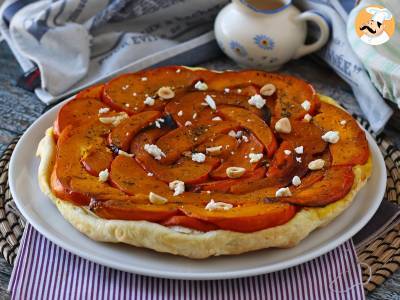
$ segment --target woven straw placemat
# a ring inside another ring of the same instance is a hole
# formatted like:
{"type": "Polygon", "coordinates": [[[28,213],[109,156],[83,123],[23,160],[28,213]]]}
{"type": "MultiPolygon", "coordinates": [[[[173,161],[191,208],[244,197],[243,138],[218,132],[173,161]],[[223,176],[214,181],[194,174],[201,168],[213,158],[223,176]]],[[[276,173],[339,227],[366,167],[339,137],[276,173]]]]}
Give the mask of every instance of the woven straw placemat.
{"type": "MultiPolygon", "coordinates": [[[[389,277],[400,267],[400,223],[393,223],[375,239],[364,246],[357,248],[358,259],[362,267],[365,292],[370,292],[385,281],[389,277]]],[[[6,149],[3,153],[0,159],[0,252],[11,265],[13,266],[25,225],[25,220],[16,208],[9,189],[8,182],[8,166],[11,155],[19,138],[15,138],[6,149]]],[[[379,136],[374,136],[384,156],[388,174],[388,178],[384,201],[390,201],[400,206],[400,151],[383,135],[379,136]]],[[[369,129],[368,123],[358,118],[357,118],[364,127],[369,129]]]]}

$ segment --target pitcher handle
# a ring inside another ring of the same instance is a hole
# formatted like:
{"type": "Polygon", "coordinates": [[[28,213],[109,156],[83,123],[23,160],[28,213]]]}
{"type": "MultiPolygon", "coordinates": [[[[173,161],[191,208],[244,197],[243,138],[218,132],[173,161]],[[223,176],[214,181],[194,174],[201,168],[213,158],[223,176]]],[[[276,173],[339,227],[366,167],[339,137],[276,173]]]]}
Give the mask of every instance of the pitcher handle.
{"type": "Polygon", "coordinates": [[[320,32],[320,36],[314,43],[306,45],[302,45],[296,52],[293,57],[295,59],[299,58],[305,55],[309,54],[318,50],[325,45],[329,38],[330,33],[329,26],[325,19],[319,15],[310,11],[306,11],[301,14],[295,19],[302,22],[311,21],[317,24],[319,28],[320,32]]]}

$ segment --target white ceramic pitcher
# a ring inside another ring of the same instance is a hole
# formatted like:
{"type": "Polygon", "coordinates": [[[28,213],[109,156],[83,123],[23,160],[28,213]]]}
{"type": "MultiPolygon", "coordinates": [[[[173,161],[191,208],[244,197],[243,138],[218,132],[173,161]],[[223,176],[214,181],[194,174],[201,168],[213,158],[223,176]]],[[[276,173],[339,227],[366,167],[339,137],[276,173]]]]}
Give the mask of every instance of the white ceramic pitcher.
{"type": "Polygon", "coordinates": [[[239,64],[249,67],[271,71],[278,69],[285,63],[291,59],[295,59],[320,49],[327,41],[329,37],[329,27],[325,20],[319,15],[313,12],[308,11],[301,13],[295,6],[291,4],[292,0],[280,0],[280,7],[279,0],[271,1],[276,4],[268,6],[268,0],[264,0],[264,8],[253,5],[254,1],[238,0],[234,0],[222,9],[218,15],[215,22],[215,33],[218,44],[225,53],[239,64]],[[320,33],[318,40],[310,44],[305,44],[307,29],[306,21],[312,21],[319,27],[320,33]]]}

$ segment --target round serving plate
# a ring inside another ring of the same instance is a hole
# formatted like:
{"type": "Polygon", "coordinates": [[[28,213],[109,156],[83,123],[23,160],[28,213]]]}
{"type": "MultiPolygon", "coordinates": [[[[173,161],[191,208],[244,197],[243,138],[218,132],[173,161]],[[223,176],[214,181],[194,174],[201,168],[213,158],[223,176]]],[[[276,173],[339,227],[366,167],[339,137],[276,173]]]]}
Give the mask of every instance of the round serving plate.
{"type": "Polygon", "coordinates": [[[295,247],[288,249],[267,249],[240,255],[215,257],[202,260],[194,260],[121,244],[102,243],[91,240],[77,230],[64,219],[55,206],[41,191],[38,184],[37,174],[39,163],[39,158],[35,156],[36,149],[47,128],[51,127],[62,102],[44,114],[27,130],[18,143],[12,155],[9,170],[9,185],[18,208],[32,226],[47,238],[61,247],[75,254],[97,263],[121,270],[151,276],[178,279],[194,279],[198,280],[213,279],[223,279],[250,276],[281,270],[303,263],[319,256],[333,249],[352,237],[370,220],[378,208],[384,194],[386,183],[386,170],[383,158],[376,143],[370,135],[366,132],[372,154],[373,164],[373,170],[372,175],[365,187],[358,193],[352,205],[338,217],[327,226],[316,230],[295,247]]]}

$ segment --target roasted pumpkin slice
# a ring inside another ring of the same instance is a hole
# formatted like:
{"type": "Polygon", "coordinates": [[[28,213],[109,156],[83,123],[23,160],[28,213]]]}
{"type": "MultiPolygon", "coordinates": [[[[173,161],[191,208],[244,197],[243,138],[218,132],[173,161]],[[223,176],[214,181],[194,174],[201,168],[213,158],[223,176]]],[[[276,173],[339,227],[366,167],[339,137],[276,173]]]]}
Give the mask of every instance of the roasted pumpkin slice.
{"type": "Polygon", "coordinates": [[[334,144],[330,144],[329,147],[332,157],[332,165],[336,166],[339,165],[362,165],[366,163],[369,157],[369,148],[364,131],[360,128],[356,120],[355,120],[346,112],[342,109],[333,105],[326,103],[321,103],[320,113],[313,118],[313,122],[322,129],[324,133],[328,131],[337,131],[340,137],[338,142],[334,144]]]}
{"type": "Polygon", "coordinates": [[[351,166],[333,166],[326,170],[323,179],[318,181],[307,188],[296,190],[291,197],[277,198],[281,201],[304,206],[323,206],[341,199],[350,192],[354,179],[354,174],[351,166]]]}
{"type": "Polygon", "coordinates": [[[138,204],[134,202],[130,201],[112,200],[106,201],[92,201],[90,207],[93,212],[100,217],[105,219],[118,220],[135,220],[156,222],[160,222],[169,218],[177,214],[178,212],[176,205],[172,204],[157,205],[151,204],[138,204]]]}
{"type": "Polygon", "coordinates": [[[132,141],[131,150],[134,153],[137,160],[146,171],[151,173],[160,180],[168,183],[177,180],[183,181],[188,184],[203,182],[208,178],[208,175],[215,166],[219,164],[219,160],[211,157],[206,157],[206,160],[202,163],[194,162],[191,157],[182,157],[174,165],[162,165],[144,150],[144,144],[153,144],[155,140],[167,132],[165,129],[155,129],[147,130],[141,133],[132,141]]]}
{"type": "Polygon", "coordinates": [[[132,116],[128,118],[121,122],[121,123],[111,130],[109,137],[109,143],[114,146],[124,151],[128,151],[132,140],[135,135],[142,129],[150,123],[154,121],[161,116],[161,113],[157,111],[147,111],[132,116]]]}
{"type": "Polygon", "coordinates": [[[250,153],[257,154],[262,154],[264,148],[262,144],[251,134],[244,133],[244,135],[248,136],[246,140],[247,142],[242,141],[240,145],[236,151],[232,151],[230,156],[228,156],[218,168],[211,172],[211,177],[218,179],[224,179],[228,178],[226,171],[228,167],[240,167],[245,169],[246,173],[250,173],[258,167],[259,162],[250,163],[250,153]]]}
{"type": "Polygon", "coordinates": [[[188,216],[203,220],[216,225],[221,229],[242,232],[253,232],[287,223],[296,213],[296,208],[290,204],[282,203],[258,203],[260,204],[245,205],[238,207],[234,207],[229,210],[219,210],[209,211],[202,207],[191,205],[185,205],[181,210],[188,216]]]}
{"type": "Polygon", "coordinates": [[[158,68],[154,70],[147,70],[131,74],[120,76],[106,83],[103,92],[103,100],[116,109],[123,110],[130,114],[134,114],[150,108],[152,110],[161,110],[167,104],[169,100],[179,97],[183,93],[192,89],[196,82],[200,80],[205,80],[214,76],[214,73],[201,70],[193,71],[183,67],[171,67],[158,68]],[[163,99],[159,97],[157,92],[162,87],[169,87],[173,91],[174,95],[171,99],[163,99]],[[148,96],[156,100],[153,105],[145,104],[145,101],[148,96]]]}
{"type": "Polygon", "coordinates": [[[96,121],[77,127],[68,126],[64,129],[58,140],[57,147],[57,151],[55,167],[55,175],[60,184],[63,186],[66,192],[74,195],[75,202],[82,205],[88,205],[91,198],[95,198],[99,200],[117,199],[124,200],[130,199],[135,202],[147,202],[147,199],[138,199],[134,197],[127,196],[126,194],[119,190],[110,186],[105,182],[100,181],[99,178],[89,174],[81,162],[82,158],[89,148],[103,145],[104,138],[109,131],[109,127],[96,121]]]}
{"type": "Polygon", "coordinates": [[[105,140],[103,143],[99,143],[89,148],[83,155],[81,159],[81,162],[85,168],[88,173],[94,176],[98,176],[101,171],[110,168],[113,159],[113,155],[111,150],[107,146],[105,140]]]}
{"type": "Polygon", "coordinates": [[[238,87],[242,93],[246,86],[257,86],[259,89],[266,84],[273,84],[276,88],[276,103],[274,111],[275,118],[288,117],[292,119],[302,119],[306,113],[314,114],[319,105],[319,100],[315,91],[311,85],[304,81],[289,75],[269,73],[258,71],[243,71],[237,72],[234,71],[230,72],[224,72],[207,83],[210,90],[223,91],[227,88],[234,89],[233,92],[237,92],[238,87]],[[310,107],[309,111],[305,111],[301,105],[306,100],[310,101],[310,107]]]}
{"type": "Polygon", "coordinates": [[[63,129],[69,125],[76,127],[81,125],[81,124],[89,122],[99,117],[99,110],[102,108],[110,108],[105,104],[95,98],[85,98],[81,97],[79,98],[75,98],[64,105],[61,108],[58,112],[57,117],[54,123],[54,135],[59,136],[63,129]]]}
{"type": "Polygon", "coordinates": [[[239,123],[241,127],[243,127],[251,131],[264,146],[266,149],[268,157],[272,157],[277,148],[277,142],[275,138],[273,133],[269,127],[261,118],[254,114],[250,113],[246,109],[230,106],[222,106],[218,108],[219,113],[220,113],[228,120],[239,123]]]}
{"type": "Polygon", "coordinates": [[[160,161],[163,164],[170,164],[178,160],[183,152],[190,151],[199,145],[209,140],[214,139],[221,133],[226,133],[231,130],[239,127],[237,123],[233,121],[224,121],[209,125],[203,124],[177,128],[162,136],[157,142],[157,146],[162,150],[165,155],[160,161]]]}
{"type": "Polygon", "coordinates": [[[87,88],[79,92],[76,96],[76,98],[87,98],[101,100],[104,87],[104,84],[99,84],[87,88]]]}

